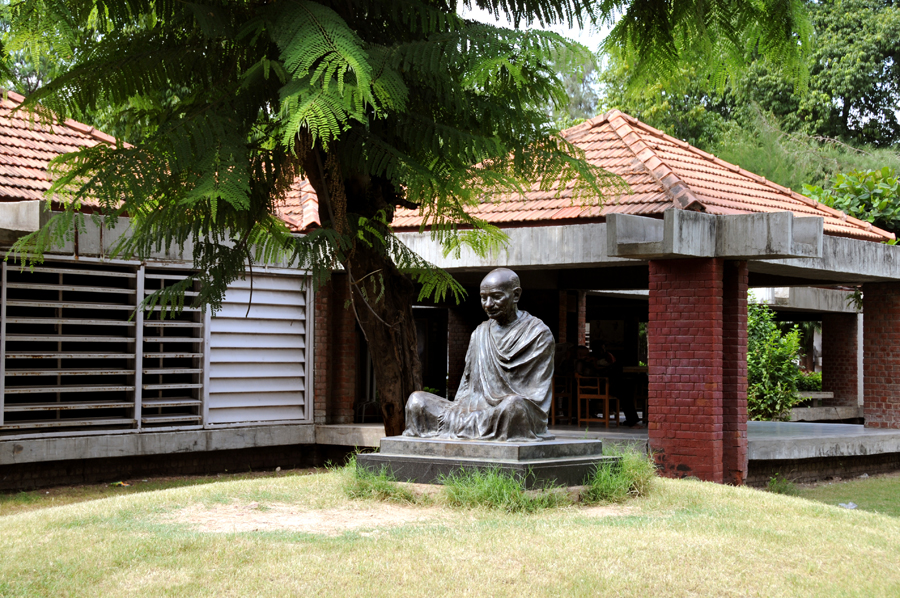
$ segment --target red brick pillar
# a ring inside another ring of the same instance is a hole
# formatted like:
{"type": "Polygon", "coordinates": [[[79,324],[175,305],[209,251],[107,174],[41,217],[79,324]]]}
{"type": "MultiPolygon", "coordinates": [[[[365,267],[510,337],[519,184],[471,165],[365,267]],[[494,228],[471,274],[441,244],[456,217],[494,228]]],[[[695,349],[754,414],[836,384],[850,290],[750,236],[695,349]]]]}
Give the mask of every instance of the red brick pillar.
{"type": "Polygon", "coordinates": [[[568,291],[561,290],[559,293],[558,320],[558,334],[557,343],[566,343],[568,338],[567,333],[568,300],[568,291]]]}
{"type": "Polygon", "coordinates": [[[333,279],[316,292],[315,305],[315,353],[314,390],[314,419],[316,423],[352,423],[354,419],[354,408],[357,397],[357,376],[359,345],[355,316],[352,309],[345,307],[349,294],[345,277],[336,274],[333,279]]]}
{"type": "Polygon", "coordinates": [[[332,287],[330,282],[315,291],[314,304],[314,369],[313,373],[314,417],[315,424],[327,424],[327,406],[329,401],[330,385],[331,341],[330,343],[331,332],[330,325],[331,321],[332,287]]]}
{"type": "Polygon", "coordinates": [[[586,291],[578,291],[577,298],[577,345],[582,346],[587,345],[586,330],[586,291]]]}
{"type": "Polygon", "coordinates": [[[449,398],[455,397],[465,368],[465,359],[471,335],[478,323],[473,323],[461,311],[454,309],[448,309],[448,390],[449,398]]]}
{"type": "Polygon", "coordinates": [[[649,416],[648,430],[650,447],[662,474],[671,477],[695,476],[703,480],[723,482],[723,259],[650,260],[648,344],[649,386],[648,408],[649,416]]]}
{"type": "Polygon", "coordinates": [[[866,427],[900,429],[900,283],[869,283],[863,285],[864,327],[863,335],[864,413],[866,427]]]}
{"type": "Polygon", "coordinates": [[[723,482],[740,486],[746,478],[748,469],[747,442],[747,313],[748,270],[746,261],[726,261],[723,278],[723,482]]]}
{"type": "Polygon", "coordinates": [[[857,336],[858,316],[854,313],[828,313],[822,315],[822,391],[834,392],[834,401],[829,404],[836,406],[858,406],[857,365],[857,336]]]}

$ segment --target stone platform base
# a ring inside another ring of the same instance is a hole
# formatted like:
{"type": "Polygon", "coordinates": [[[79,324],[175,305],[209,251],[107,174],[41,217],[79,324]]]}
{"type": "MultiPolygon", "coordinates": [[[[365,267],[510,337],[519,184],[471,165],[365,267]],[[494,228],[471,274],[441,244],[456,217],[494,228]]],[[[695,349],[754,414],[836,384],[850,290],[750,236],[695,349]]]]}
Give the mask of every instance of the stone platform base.
{"type": "Polygon", "coordinates": [[[616,462],[618,457],[602,457],[602,442],[598,440],[569,440],[565,439],[536,442],[500,442],[422,439],[398,436],[381,439],[380,452],[357,455],[357,466],[377,473],[384,466],[400,481],[439,484],[441,477],[463,470],[497,468],[524,480],[527,488],[538,488],[550,485],[574,486],[583,484],[586,478],[593,473],[598,464],[605,462],[616,462]]]}

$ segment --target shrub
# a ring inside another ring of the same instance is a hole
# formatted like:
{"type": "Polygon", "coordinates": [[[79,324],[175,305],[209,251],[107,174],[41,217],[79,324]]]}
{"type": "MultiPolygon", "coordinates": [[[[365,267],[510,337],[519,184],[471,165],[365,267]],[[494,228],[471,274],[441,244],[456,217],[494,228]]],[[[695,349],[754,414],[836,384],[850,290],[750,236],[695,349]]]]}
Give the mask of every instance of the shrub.
{"type": "Polygon", "coordinates": [[[800,377],[798,379],[798,391],[814,392],[818,392],[822,391],[822,372],[802,372],[800,377]]]}
{"type": "Polygon", "coordinates": [[[774,320],[774,312],[765,305],[749,304],[747,321],[748,342],[747,364],[748,372],[748,413],[751,420],[780,420],[785,419],[789,411],[799,400],[796,393],[800,372],[796,364],[800,357],[800,347],[799,332],[796,327],[786,333],[781,332],[774,320]]]}
{"type": "Polygon", "coordinates": [[[900,232],[900,181],[892,168],[886,166],[878,170],[853,170],[849,173],[836,175],[829,189],[810,185],[803,185],[808,196],[831,207],[841,210],[850,215],[892,232],[900,232]]]}
{"type": "Polygon", "coordinates": [[[656,475],[655,465],[649,456],[632,448],[624,450],[612,450],[610,454],[620,457],[618,462],[600,464],[586,484],[586,488],[582,496],[583,502],[588,504],[605,503],[619,503],[633,497],[646,496],[650,491],[656,475]]]}
{"type": "Polygon", "coordinates": [[[356,458],[354,454],[343,467],[337,470],[343,477],[343,490],[350,499],[366,498],[405,503],[416,503],[418,499],[416,495],[408,489],[397,484],[397,480],[384,465],[378,473],[357,467],[356,458]]]}
{"type": "Polygon", "coordinates": [[[783,477],[780,473],[777,473],[768,480],[766,488],[767,492],[793,496],[799,495],[799,490],[795,484],[789,480],[783,477]]]}
{"type": "Polygon", "coordinates": [[[444,496],[451,506],[470,508],[484,507],[512,512],[533,512],[543,509],[569,505],[572,502],[564,488],[558,487],[549,487],[539,490],[526,491],[524,479],[504,473],[498,468],[461,470],[442,477],[441,482],[444,486],[444,496]]]}

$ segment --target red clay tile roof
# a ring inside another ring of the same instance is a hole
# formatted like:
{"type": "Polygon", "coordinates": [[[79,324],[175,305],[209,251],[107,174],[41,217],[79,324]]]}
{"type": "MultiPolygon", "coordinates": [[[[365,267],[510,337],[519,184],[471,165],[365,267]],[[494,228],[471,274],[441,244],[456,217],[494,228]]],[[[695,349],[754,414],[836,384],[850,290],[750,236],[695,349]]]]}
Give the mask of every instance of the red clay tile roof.
{"type": "Polygon", "coordinates": [[[284,200],[276,205],[276,215],[288,224],[292,231],[303,231],[312,226],[320,226],[317,198],[315,191],[307,179],[298,179],[291,187],[284,200]]]}
{"type": "Polygon", "coordinates": [[[84,124],[71,120],[58,124],[49,125],[25,111],[12,112],[25,100],[23,96],[11,91],[0,102],[0,202],[46,199],[43,193],[51,186],[47,169],[50,161],[58,155],[101,143],[115,143],[114,138],[84,124]]]}
{"type": "MultiPolygon", "coordinates": [[[[593,164],[622,177],[631,188],[631,193],[609,198],[603,205],[573,205],[570,189],[555,197],[555,192],[533,191],[526,193],[524,200],[519,196],[503,196],[483,203],[471,213],[493,224],[509,226],[604,220],[608,213],[621,213],[659,216],[669,208],[694,209],[713,214],[740,214],[764,212],[790,211],[799,216],[822,216],[825,234],[875,241],[891,240],[894,235],[812,200],[671,137],[617,110],[613,110],[562,132],[563,136],[586,152],[586,159],[593,164]]],[[[397,209],[392,225],[398,229],[417,229],[422,221],[416,210],[397,209]]],[[[316,220],[307,214],[315,204],[314,190],[304,186],[303,202],[304,218],[316,220]]]]}
{"type": "MultiPolygon", "coordinates": [[[[572,204],[570,189],[555,197],[555,192],[531,191],[524,197],[504,196],[483,203],[472,213],[490,222],[499,225],[557,224],[582,220],[601,221],[610,213],[657,215],[672,207],[703,210],[713,214],[734,214],[760,212],[791,211],[800,216],[824,216],[825,234],[877,241],[893,238],[891,234],[823,205],[712,156],[618,111],[614,110],[563,132],[563,136],[585,150],[588,161],[620,176],[630,185],[631,193],[607,199],[603,206],[572,204]]],[[[60,154],[101,143],[115,143],[114,138],[86,125],[71,120],[51,125],[32,119],[27,112],[12,112],[25,98],[13,92],[7,92],[8,97],[0,101],[0,202],[44,199],[44,193],[50,184],[47,168],[49,161],[60,154]]],[[[296,232],[319,224],[316,195],[308,181],[298,180],[275,212],[296,232]]],[[[417,229],[422,220],[416,211],[397,209],[393,223],[397,229],[417,229]]]]}

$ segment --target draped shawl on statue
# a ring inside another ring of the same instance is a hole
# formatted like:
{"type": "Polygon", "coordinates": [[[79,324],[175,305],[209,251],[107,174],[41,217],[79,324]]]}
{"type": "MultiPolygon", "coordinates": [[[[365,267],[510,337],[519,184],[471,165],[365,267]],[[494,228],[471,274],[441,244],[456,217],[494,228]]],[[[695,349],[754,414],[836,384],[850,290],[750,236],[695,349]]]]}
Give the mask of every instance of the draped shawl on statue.
{"type": "Polygon", "coordinates": [[[440,419],[439,435],[443,437],[475,439],[535,438],[547,434],[547,417],[552,399],[553,360],[555,345],[552,333],[541,320],[525,312],[519,312],[517,320],[505,329],[491,319],[480,324],[472,335],[467,353],[465,370],[455,401],[449,403],[440,419]],[[526,429],[521,431],[521,413],[510,419],[504,411],[508,403],[503,401],[515,396],[524,397],[526,429]],[[516,430],[507,429],[511,424],[516,430]]]}

